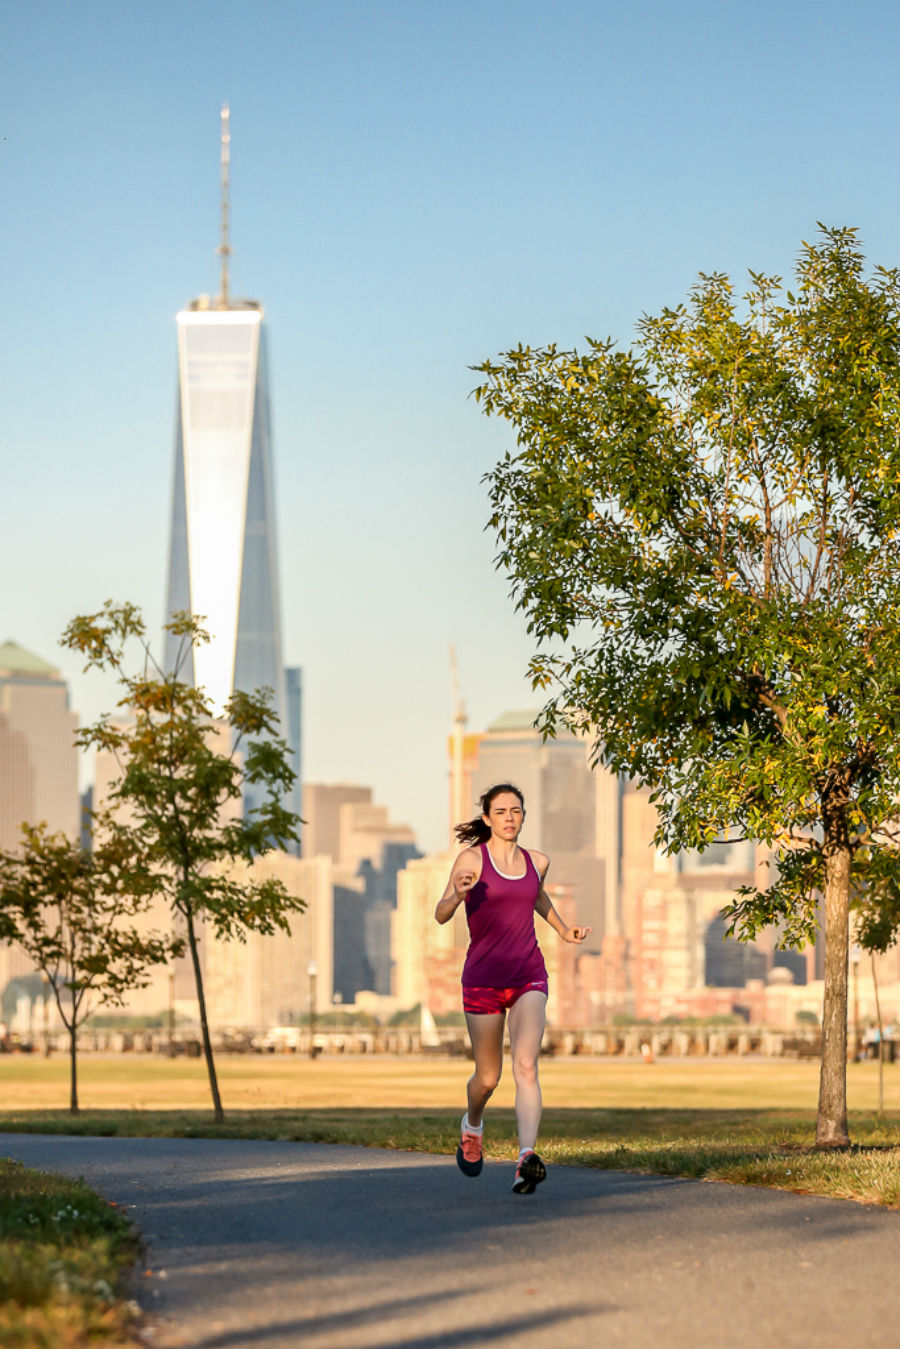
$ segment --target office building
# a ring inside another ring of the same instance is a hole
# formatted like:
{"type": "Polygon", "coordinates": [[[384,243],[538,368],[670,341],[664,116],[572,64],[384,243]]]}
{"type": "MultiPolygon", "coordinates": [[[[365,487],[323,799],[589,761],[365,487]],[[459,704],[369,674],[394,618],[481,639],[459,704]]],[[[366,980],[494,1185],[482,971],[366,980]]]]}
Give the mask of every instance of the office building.
{"type": "Polygon", "coordinates": [[[388,998],[393,992],[392,920],[397,901],[397,876],[409,860],[420,855],[410,826],[391,822],[388,808],[374,802],[371,788],[360,785],[308,783],[303,790],[304,856],[326,855],[334,860],[334,988],[344,1002],[351,1002],[362,989],[388,998]]]}
{"type": "Polygon", "coordinates": [[[258,1032],[275,1025],[297,1024],[308,1014],[311,1002],[318,1013],[331,1008],[333,995],[333,867],[329,858],[297,858],[284,853],[268,853],[249,866],[240,862],[228,868],[230,875],[239,880],[279,879],[290,894],[306,900],[305,911],[289,915],[289,931],[277,931],[269,937],[250,931],[244,940],[224,941],[215,937],[207,927],[204,961],[205,994],[210,1022],[218,1031],[230,1029],[258,1032]]]}
{"type": "MultiPolygon", "coordinates": [[[[167,603],[167,614],[186,609],[202,617],[212,641],[196,648],[181,671],[183,678],[205,689],[219,715],[233,691],[270,688],[285,738],[296,735],[295,768],[299,767],[300,683],[296,670],[286,678],[282,657],[281,616],[264,310],[257,301],[231,297],[229,275],[229,197],[230,132],[227,107],[222,114],[222,227],[220,288],[217,296],[201,295],[177,315],[178,393],[167,603]]],[[[167,670],[176,667],[178,639],[167,633],[165,659],[167,670]]]]}
{"type": "MultiPolygon", "coordinates": [[[[78,786],[78,753],[75,742],[78,719],[70,704],[68,687],[57,668],[11,640],[0,644],[0,850],[16,851],[22,843],[21,824],[45,823],[52,832],[62,832],[75,842],[80,836],[80,802],[78,786]]],[[[27,975],[33,969],[29,960],[14,946],[0,942],[0,994],[12,979],[27,975]]]]}
{"type": "Polygon", "coordinates": [[[22,822],[34,824],[44,821],[52,832],[61,831],[74,840],[80,836],[80,803],[78,785],[78,753],[75,743],[77,716],[70,707],[68,686],[56,668],[11,640],[0,644],[0,848],[11,851],[20,845],[22,822]]]}
{"type": "Polygon", "coordinates": [[[420,1004],[439,1014],[460,1010],[460,976],[468,940],[465,910],[461,905],[448,923],[440,925],[434,920],[434,910],[446,884],[452,863],[452,853],[430,855],[410,860],[397,877],[397,904],[392,916],[392,946],[394,958],[394,994],[400,1008],[411,1008],[420,1004]]]}
{"type": "Polygon", "coordinates": [[[302,812],[305,823],[303,833],[305,855],[313,856],[324,854],[338,861],[343,856],[341,836],[342,808],[350,804],[371,805],[373,793],[370,787],[352,784],[303,783],[302,812]]]}
{"type": "MultiPolygon", "coordinates": [[[[178,315],[179,398],[167,612],[187,609],[202,616],[213,640],[197,647],[185,676],[205,689],[219,712],[235,688],[251,691],[266,685],[274,690],[277,712],[284,719],[286,703],[281,652],[281,633],[262,307],[250,301],[205,302],[201,297],[178,315]]],[[[169,633],[166,656],[168,669],[174,667],[177,640],[169,633]]]]}
{"type": "Polygon", "coordinates": [[[616,776],[601,767],[590,769],[590,740],[564,731],[545,741],[535,726],[537,709],[507,712],[492,722],[477,742],[477,763],[471,778],[475,789],[472,815],[477,808],[477,798],[497,782],[512,782],[525,794],[526,820],[522,836],[523,844],[544,852],[551,858],[550,884],[570,886],[580,922],[593,928],[585,949],[599,953],[604,935],[617,933],[620,927],[618,882],[619,856],[618,819],[619,782],[616,776]]]}

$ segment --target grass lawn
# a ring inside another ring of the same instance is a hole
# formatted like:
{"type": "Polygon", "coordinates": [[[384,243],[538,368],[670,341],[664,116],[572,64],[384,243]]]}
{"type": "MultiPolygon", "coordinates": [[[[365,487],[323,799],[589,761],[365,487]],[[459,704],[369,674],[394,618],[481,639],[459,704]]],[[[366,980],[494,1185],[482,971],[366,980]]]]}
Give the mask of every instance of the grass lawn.
{"type": "MultiPolygon", "coordinates": [[[[818,1062],[806,1060],[747,1058],[662,1059],[652,1064],[619,1058],[543,1058],[540,1073],[547,1107],[715,1109],[757,1107],[815,1112],[818,1088],[818,1062]]],[[[314,1061],[295,1055],[220,1055],[216,1059],[225,1108],[241,1109],[349,1107],[444,1107],[461,1110],[471,1065],[465,1058],[401,1056],[321,1057],[314,1061]]],[[[140,1110],[207,1109],[210,1101],[205,1065],[199,1060],[148,1055],[84,1055],[78,1068],[82,1108],[140,1110]]],[[[62,1056],[0,1055],[0,1110],[64,1109],[68,1101],[68,1063],[62,1056]]],[[[848,1064],[848,1101],[851,1110],[870,1112],[877,1108],[877,1063],[848,1064]]],[[[894,1066],[885,1065],[885,1107],[893,1112],[900,1110],[900,1074],[894,1066]]],[[[492,1105],[512,1106],[515,1093],[508,1064],[492,1105]]]]}
{"type": "MultiPolygon", "coordinates": [[[[666,1059],[650,1065],[618,1059],[544,1059],[541,1070],[546,1108],[539,1147],[549,1161],[765,1185],[900,1207],[900,1083],[896,1069],[885,1068],[885,1116],[876,1117],[878,1068],[875,1063],[848,1064],[848,1091],[854,1149],[838,1155],[813,1152],[818,1065],[810,1061],[754,1059],[666,1059]]],[[[81,1076],[82,1115],[75,1118],[59,1107],[68,1099],[64,1061],[26,1056],[0,1059],[0,1130],[158,1136],[269,1138],[361,1144],[453,1153],[470,1065],[462,1059],[397,1057],[321,1058],[313,1062],[297,1056],[221,1056],[220,1081],[227,1117],[224,1127],[212,1124],[205,1067],[195,1060],[123,1056],[85,1056],[81,1076]]],[[[516,1151],[511,1074],[507,1071],[488,1114],[487,1155],[512,1159],[516,1151]]]]}
{"type": "Polygon", "coordinates": [[[5,1349],[80,1349],[81,1345],[122,1343],[137,1312],[136,1305],[124,1300],[123,1277],[137,1255],[137,1236],[125,1217],[81,1182],[32,1170],[0,1158],[0,1341],[5,1349]]]}

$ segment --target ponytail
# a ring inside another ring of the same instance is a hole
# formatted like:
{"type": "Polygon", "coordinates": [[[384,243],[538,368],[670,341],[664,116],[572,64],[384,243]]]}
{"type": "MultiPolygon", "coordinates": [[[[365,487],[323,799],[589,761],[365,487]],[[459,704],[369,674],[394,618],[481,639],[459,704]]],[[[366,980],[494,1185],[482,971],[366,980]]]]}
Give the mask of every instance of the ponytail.
{"type": "Polygon", "coordinates": [[[453,828],[460,845],[473,846],[485,843],[491,838],[491,826],[484,821],[483,816],[489,814],[491,803],[498,794],[511,793],[518,797],[524,811],[524,798],[520,789],[510,783],[501,783],[490,788],[479,799],[480,813],[469,821],[458,824],[453,828]]]}
{"type": "Polygon", "coordinates": [[[486,824],[479,814],[468,822],[460,823],[454,827],[454,832],[460,844],[466,846],[473,846],[487,842],[491,835],[491,828],[486,824]]]}

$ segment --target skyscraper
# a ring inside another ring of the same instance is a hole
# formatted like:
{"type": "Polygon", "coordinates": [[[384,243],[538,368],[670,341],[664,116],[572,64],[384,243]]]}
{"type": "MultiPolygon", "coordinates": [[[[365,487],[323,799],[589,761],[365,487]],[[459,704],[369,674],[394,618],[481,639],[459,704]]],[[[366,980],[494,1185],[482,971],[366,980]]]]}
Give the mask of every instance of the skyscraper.
{"type": "Polygon", "coordinates": [[[477,740],[477,764],[472,773],[475,798],[497,782],[512,782],[524,793],[527,813],[524,840],[551,856],[551,883],[573,885],[579,921],[593,927],[584,949],[599,952],[604,937],[619,931],[618,898],[619,842],[617,825],[619,786],[616,776],[603,768],[590,769],[590,740],[561,730],[556,737],[544,741],[536,727],[537,709],[507,712],[496,719],[477,740]]]}
{"type": "Polygon", "coordinates": [[[79,835],[78,751],[74,740],[79,719],[70,706],[68,687],[59,670],[13,641],[0,642],[0,849],[15,850],[22,844],[21,825],[45,822],[52,832],[62,831],[74,841],[79,835]]]}
{"type": "MultiPolygon", "coordinates": [[[[232,298],[229,283],[229,183],[230,149],[229,111],[222,109],[222,221],[220,286],[218,296],[201,295],[177,315],[178,399],[167,614],[184,609],[204,618],[212,642],[196,649],[182,677],[203,687],[220,711],[234,689],[271,688],[285,738],[295,729],[298,743],[292,746],[299,765],[299,674],[292,677],[291,717],[282,658],[281,617],[275,521],[264,312],[259,302],[232,298]]],[[[168,670],[174,668],[178,642],[167,634],[165,659],[168,670]]]]}
{"type": "MultiPolygon", "coordinates": [[[[74,842],[79,836],[78,752],[74,741],[79,719],[70,706],[68,687],[59,670],[13,641],[0,642],[0,850],[17,851],[22,845],[21,825],[45,823],[52,832],[63,832],[74,842]]],[[[0,942],[0,996],[16,1005],[10,982],[32,973],[32,961],[13,943],[0,942]]]]}

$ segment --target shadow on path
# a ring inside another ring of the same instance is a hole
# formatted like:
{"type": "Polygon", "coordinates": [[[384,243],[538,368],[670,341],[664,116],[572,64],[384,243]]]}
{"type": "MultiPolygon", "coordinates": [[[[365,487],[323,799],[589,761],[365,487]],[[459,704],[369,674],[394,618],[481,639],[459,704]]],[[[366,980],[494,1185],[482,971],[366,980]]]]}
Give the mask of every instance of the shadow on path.
{"type": "Polygon", "coordinates": [[[402,1319],[417,1315],[427,1308],[434,1309],[456,1297],[467,1296],[465,1292],[423,1295],[349,1310],[343,1313],[318,1314],[271,1322],[255,1330],[240,1329],[222,1332],[192,1341],[192,1349],[240,1349],[262,1342],[304,1345],[308,1339],[318,1340],[352,1328],[364,1329],[391,1321],[391,1343],[399,1349],[463,1349],[484,1344],[487,1333],[491,1339],[506,1338],[569,1322],[574,1317],[596,1313],[597,1307],[574,1306],[494,1320],[488,1332],[483,1323],[453,1330],[443,1329],[423,1335],[413,1323],[406,1334],[402,1319]]]}

